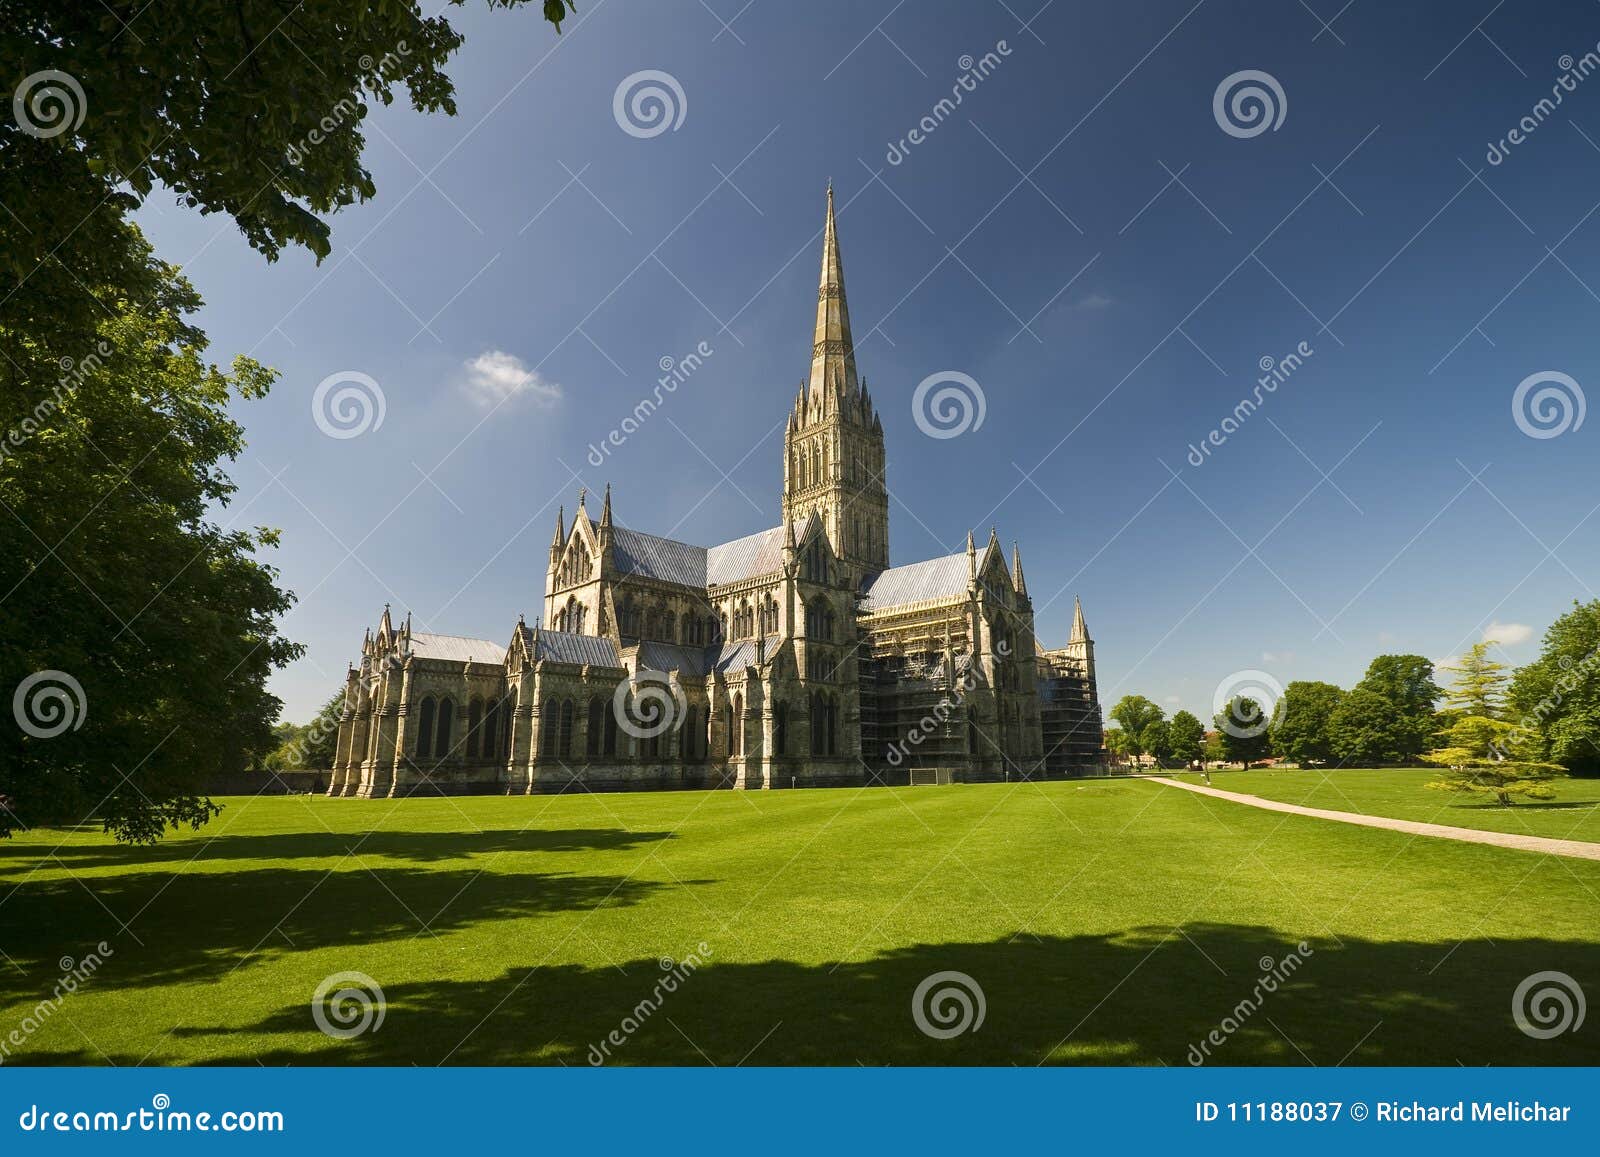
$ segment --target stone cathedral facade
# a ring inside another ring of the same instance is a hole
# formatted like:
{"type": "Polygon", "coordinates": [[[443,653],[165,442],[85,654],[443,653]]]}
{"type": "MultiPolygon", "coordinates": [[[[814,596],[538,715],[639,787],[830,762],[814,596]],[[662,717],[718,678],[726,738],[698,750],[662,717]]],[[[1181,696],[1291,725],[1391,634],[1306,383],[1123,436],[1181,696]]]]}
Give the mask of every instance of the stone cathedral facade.
{"type": "Polygon", "coordinates": [[[994,530],[981,548],[970,533],[963,553],[890,567],[884,432],[872,398],[857,371],[830,187],[810,371],[795,398],[785,434],[780,525],[717,546],[694,546],[617,524],[609,486],[597,519],[581,493],[570,526],[560,512],[550,544],[541,627],[519,620],[504,641],[415,631],[386,610],[349,671],[330,794],[372,798],[427,793],[534,793],[589,789],[762,788],[907,783],[911,778],[968,781],[1056,777],[1099,769],[1102,734],[1092,641],[1079,605],[1066,646],[1047,650],[1035,640],[1033,611],[1018,549],[1008,565],[994,530]]]}

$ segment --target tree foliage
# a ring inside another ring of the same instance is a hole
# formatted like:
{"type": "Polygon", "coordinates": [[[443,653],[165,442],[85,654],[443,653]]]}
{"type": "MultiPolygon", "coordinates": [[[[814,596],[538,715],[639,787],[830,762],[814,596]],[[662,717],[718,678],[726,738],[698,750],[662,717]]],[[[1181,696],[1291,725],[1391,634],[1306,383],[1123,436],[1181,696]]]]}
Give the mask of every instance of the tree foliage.
{"type": "Polygon", "coordinates": [[[1579,774],[1600,774],[1600,599],[1584,604],[1574,603],[1573,609],[1556,620],[1545,633],[1540,657],[1516,672],[1508,692],[1507,705],[1512,728],[1498,754],[1523,754],[1535,761],[1554,763],[1579,774]]]}
{"type": "MultiPolygon", "coordinates": [[[[0,730],[0,793],[13,799],[0,827],[96,816],[121,839],[150,842],[169,824],[200,824],[214,812],[201,787],[210,774],[241,767],[271,745],[271,724],[281,705],[264,687],[269,672],[301,653],[278,633],[277,620],[293,603],[257,552],[276,543],[273,531],[228,529],[209,518],[236,490],[222,469],[243,447],[243,428],[227,413],[230,403],[264,396],[273,374],[245,357],[225,372],[203,360],[204,338],[183,322],[200,300],[176,271],[153,262],[136,235],[126,242],[144,254],[159,292],[149,304],[124,300],[98,328],[96,353],[58,382],[42,419],[30,398],[7,392],[0,404],[0,425],[25,435],[8,441],[0,458],[0,590],[10,591],[0,606],[0,684],[8,693],[36,675],[33,717],[53,724],[67,710],[76,725],[42,736],[22,727],[0,730]]],[[[49,372],[47,347],[7,332],[14,358],[30,378],[49,372]]]]}
{"type": "Polygon", "coordinates": [[[1413,763],[1434,746],[1437,724],[1435,704],[1442,694],[1434,682],[1432,662],[1418,655],[1380,655],[1372,661],[1363,679],[1342,700],[1330,718],[1329,735],[1334,756],[1352,766],[1413,763]]]}
{"type": "Polygon", "coordinates": [[[1205,729],[1199,718],[1186,710],[1180,710],[1172,716],[1169,727],[1172,758],[1185,763],[1202,758],[1204,753],[1205,729]]]}
{"type": "MultiPolygon", "coordinates": [[[[290,244],[329,253],[328,215],[377,191],[362,161],[364,117],[403,92],[418,111],[456,111],[445,62],[462,40],[446,19],[409,0],[387,3],[308,0],[292,5],[193,3],[152,12],[140,0],[12,0],[0,22],[0,69],[14,98],[0,137],[0,503],[0,685],[8,695],[41,672],[57,681],[32,685],[45,712],[78,711],[77,724],[47,738],[16,730],[0,736],[0,835],[18,823],[80,818],[90,808],[122,839],[154,840],[169,823],[202,823],[214,810],[201,791],[209,772],[236,770],[269,749],[279,702],[265,691],[265,674],[298,652],[274,627],[291,600],[254,552],[274,542],[271,531],[230,531],[205,517],[234,491],[220,465],[240,452],[242,432],[225,411],[230,400],[260,397],[273,375],[245,358],[224,373],[202,361],[206,338],[186,320],[200,304],[191,288],[154,257],[129,216],[160,187],[201,214],[225,214],[269,261],[290,244]]],[[[574,8],[570,0],[543,0],[542,13],[557,29],[574,8]]],[[[486,0],[491,8],[518,8],[525,0],[486,0]]]]}
{"type": "Polygon", "coordinates": [[[1152,757],[1159,768],[1172,759],[1173,751],[1170,724],[1164,720],[1158,719],[1147,724],[1140,736],[1140,747],[1152,757]]]}
{"type": "Polygon", "coordinates": [[[1271,746],[1274,754],[1301,764],[1329,762],[1333,757],[1331,721],[1346,693],[1336,685],[1315,681],[1291,681],[1285,688],[1274,714],[1270,729],[1271,746]]]}
{"type": "Polygon", "coordinates": [[[1125,695],[1111,708],[1109,715],[1121,727],[1127,754],[1136,759],[1147,751],[1143,742],[1144,732],[1150,725],[1163,719],[1164,714],[1160,707],[1146,697],[1139,695],[1125,695]]]}
{"type": "MultiPolygon", "coordinates": [[[[65,3],[55,0],[11,0],[0,23],[0,70],[18,113],[0,119],[0,278],[8,287],[0,306],[0,328],[61,347],[61,356],[83,357],[92,346],[98,321],[123,298],[141,303],[158,290],[138,249],[124,243],[129,214],[162,187],[183,206],[230,216],[250,244],[272,260],[288,245],[303,245],[320,259],[330,252],[328,214],[376,195],[376,186],[362,159],[365,116],[404,93],[417,111],[455,113],[454,88],[443,66],[463,40],[443,15],[425,16],[416,0],[387,3],[311,0],[291,5],[226,4],[205,0],[150,12],[141,0],[65,3]]],[[[572,4],[547,0],[543,15],[558,27],[572,4]]],[[[525,0],[487,0],[491,7],[518,7],[525,0]]]]}
{"type": "Polygon", "coordinates": [[[1518,798],[1526,800],[1550,800],[1557,797],[1552,782],[1565,773],[1559,766],[1543,763],[1486,759],[1470,759],[1463,762],[1449,762],[1456,758],[1457,752],[1447,750],[1427,755],[1427,762],[1444,764],[1445,770],[1439,779],[1429,782],[1426,787],[1458,793],[1493,795],[1501,806],[1512,806],[1518,798]]]}
{"type": "Polygon", "coordinates": [[[1219,734],[1221,747],[1226,759],[1240,762],[1247,770],[1251,763],[1266,758],[1271,751],[1263,706],[1248,696],[1235,696],[1213,719],[1219,734]]]}
{"type": "Polygon", "coordinates": [[[1495,644],[1492,639],[1473,644],[1457,665],[1440,668],[1456,676],[1446,692],[1446,706],[1470,715],[1493,719],[1502,717],[1508,682],[1507,665],[1489,658],[1489,648],[1495,644]]]}
{"type": "Polygon", "coordinates": [[[320,770],[332,768],[335,757],[339,725],[345,702],[345,692],[341,689],[325,703],[314,718],[305,724],[281,724],[275,729],[276,747],[265,759],[264,766],[270,770],[320,770]]]}

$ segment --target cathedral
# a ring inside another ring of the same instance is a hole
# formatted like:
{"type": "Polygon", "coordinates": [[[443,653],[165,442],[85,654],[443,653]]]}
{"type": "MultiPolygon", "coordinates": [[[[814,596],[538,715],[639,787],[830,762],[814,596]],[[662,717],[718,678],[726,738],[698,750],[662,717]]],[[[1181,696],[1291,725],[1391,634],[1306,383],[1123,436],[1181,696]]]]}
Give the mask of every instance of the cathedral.
{"type": "Polygon", "coordinates": [[[1092,640],[1079,605],[1065,646],[1049,650],[1038,643],[1019,549],[1008,564],[994,530],[981,547],[969,531],[964,552],[891,567],[883,426],[856,365],[830,186],[809,374],[796,395],[785,434],[780,524],[709,548],[660,537],[617,524],[609,485],[596,519],[581,492],[570,526],[559,512],[550,546],[542,617],[531,626],[520,618],[505,641],[417,631],[385,610],[363,641],[359,666],[349,669],[329,795],[369,798],[431,794],[699,788],[745,789],[1039,779],[1100,770],[1102,736],[1092,640]]]}

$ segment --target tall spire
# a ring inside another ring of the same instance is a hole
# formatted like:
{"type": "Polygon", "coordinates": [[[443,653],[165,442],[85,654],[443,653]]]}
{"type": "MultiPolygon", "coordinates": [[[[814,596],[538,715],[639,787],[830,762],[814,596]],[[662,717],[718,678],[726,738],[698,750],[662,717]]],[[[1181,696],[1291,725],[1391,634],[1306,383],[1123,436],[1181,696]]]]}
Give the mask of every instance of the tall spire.
{"type": "Polygon", "coordinates": [[[1014,539],[1012,564],[1013,576],[1013,585],[1016,592],[1022,595],[1027,595],[1027,590],[1023,570],[1019,544],[1014,539]]]}
{"type": "Polygon", "coordinates": [[[808,397],[815,399],[826,396],[830,390],[836,394],[859,389],[838,243],[832,186],[830,181],[827,193],[827,203],[812,365],[809,381],[808,397]]]}
{"type": "Polygon", "coordinates": [[[1090,638],[1087,629],[1080,601],[1075,595],[1075,605],[1074,616],[1069,643],[1079,643],[1088,642],[1090,638]]]}

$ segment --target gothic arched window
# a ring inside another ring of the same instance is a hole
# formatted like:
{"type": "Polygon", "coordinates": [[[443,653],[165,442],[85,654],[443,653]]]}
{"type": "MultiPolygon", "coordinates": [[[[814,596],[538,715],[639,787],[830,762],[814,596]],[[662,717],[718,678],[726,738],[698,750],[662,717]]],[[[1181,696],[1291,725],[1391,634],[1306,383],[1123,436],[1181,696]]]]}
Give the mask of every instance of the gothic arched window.
{"type": "Polygon", "coordinates": [[[572,755],[572,750],[574,723],[574,702],[570,699],[562,700],[560,715],[560,747],[559,754],[564,759],[570,759],[572,755]]]}
{"type": "Polygon", "coordinates": [[[468,724],[468,731],[466,739],[466,753],[469,758],[474,759],[478,758],[481,738],[480,733],[482,721],[482,701],[474,696],[469,703],[468,724]]]}
{"type": "Polygon", "coordinates": [[[500,699],[491,699],[486,703],[481,744],[481,755],[484,760],[495,760],[499,758],[502,711],[500,699]]]}
{"type": "Polygon", "coordinates": [[[590,698],[588,706],[585,751],[586,755],[592,757],[600,755],[607,709],[606,699],[600,697],[590,698]]]}
{"type": "Polygon", "coordinates": [[[560,702],[553,697],[545,699],[540,718],[540,755],[553,757],[557,754],[560,711],[560,702]]]}
{"type": "Polygon", "coordinates": [[[419,710],[419,723],[416,752],[421,757],[431,756],[435,713],[435,703],[432,697],[425,697],[421,702],[419,710]]]}
{"type": "Polygon", "coordinates": [[[440,700],[436,730],[435,755],[442,758],[449,754],[451,749],[452,728],[455,709],[452,700],[447,697],[440,700]]]}

